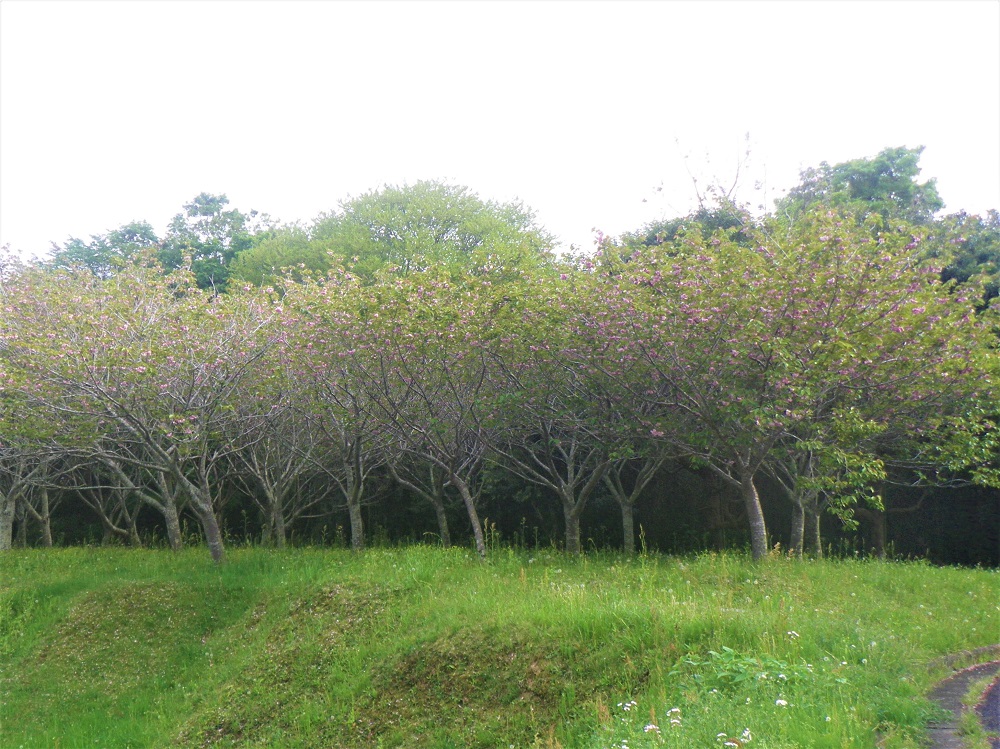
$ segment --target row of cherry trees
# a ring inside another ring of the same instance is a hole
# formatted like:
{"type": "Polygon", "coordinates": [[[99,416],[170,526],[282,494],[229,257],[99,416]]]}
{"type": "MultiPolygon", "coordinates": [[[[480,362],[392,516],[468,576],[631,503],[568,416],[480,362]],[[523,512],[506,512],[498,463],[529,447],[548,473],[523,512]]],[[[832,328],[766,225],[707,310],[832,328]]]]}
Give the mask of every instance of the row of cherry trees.
{"type": "Polygon", "coordinates": [[[997,355],[987,315],[975,314],[976,291],[944,283],[919,244],[933,233],[898,221],[823,208],[789,223],[742,221],[708,235],[695,224],[665,243],[634,249],[603,243],[593,255],[516,267],[487,255],[472,268],[435,266],[363,280],[340,268],[318,278],[302,272],[275,288],[232,288],[223,296],[199,287],[194,276],[138,259],[105,279],[78,268],[56,270],[7,262],[2,272],[0,339],[0,548],[9,548],[16,508],[46,524],[49,490],[72,491],[116,534],[135,540],[137,506],[159,512],[172,547],[181,545],[181,514],[196,517],[214,560],[225,558],[219,516],[234,484],[256,502],[270,536],[281,546],[289,526],[331,500],[347,507],[353,548],[365,546],[362,510],[373,475],[388,475],[426,501],[447,543],[446,492],[460,496],[479,554],[487,552],[476,504],[485,464],[493,463],[548,491],[562,507],[567,551],[580,552],[582,510],[602,486],[621,508],[626,548],[635,543],[631,508],[668,459],[708,469],[740,492],[755,559],[768,552],[768,531],[757,488],[765,472],[783,486],[796,511],[798,549],[807,523],[817,524],[822,501],[845,513],[876,485],[889,461],[931,469],[973,461],[992,408],[997,355]]]}

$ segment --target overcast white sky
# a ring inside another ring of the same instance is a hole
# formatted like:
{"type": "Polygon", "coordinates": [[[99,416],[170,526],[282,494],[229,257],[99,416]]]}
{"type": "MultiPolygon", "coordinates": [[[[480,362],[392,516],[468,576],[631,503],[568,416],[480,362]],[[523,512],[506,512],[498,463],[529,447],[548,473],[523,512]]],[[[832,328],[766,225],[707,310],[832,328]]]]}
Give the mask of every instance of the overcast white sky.
{"type": "Polygon", "coordinates": [[[383,185],[435,178],[469,186],[484,198],[524,200],[562,241],[590,248],[594,226],[611,235],[638,228],[648,220],[684,214],[695,205],[691,176],[732,182],[747,132],[752,156],[741,177],[741,198],[769,205],[796,182],[801,168],[877,154],[883,147],[925,145],[922,178],[936,178],[947,211],[1000,209],[1000,1],[988,0],[860,2],[656,1],[348,2],[3,0],[0,4],[0,241],[28,256],[45,252],[50,242],[105,232],[133,220],[148,220],[160,233],[183,204],[202,191],[227,194],[235,208],[262,210],[283,221],[310,220],[343,199],[383,185]]]}

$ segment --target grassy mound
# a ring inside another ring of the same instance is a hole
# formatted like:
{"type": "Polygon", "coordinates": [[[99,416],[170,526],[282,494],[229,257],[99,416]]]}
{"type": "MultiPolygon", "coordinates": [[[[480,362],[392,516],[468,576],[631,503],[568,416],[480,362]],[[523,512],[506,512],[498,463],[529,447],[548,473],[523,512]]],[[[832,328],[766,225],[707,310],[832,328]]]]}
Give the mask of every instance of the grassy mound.
{"type": "Polygon", "coordinates": [[[652,746],[855,747],[916,745],[933,708],[922,696],[934,678],[922,665],[942,654],[1000,640],[1000,574],[994,571],[935,568],[928,565],[849,561],[797,562],[775,557],[755,566],[741,556],[713,555],[683,558],[597,556],[571,560],[556,553],[500,551],[484,564],[465,551],[417,548],[365,552],[237,550],[221,569],[210,566],[202,553],[80,549],[15,552],[0,558],[0,747],[29,747],[593,747],[652,746]]]}

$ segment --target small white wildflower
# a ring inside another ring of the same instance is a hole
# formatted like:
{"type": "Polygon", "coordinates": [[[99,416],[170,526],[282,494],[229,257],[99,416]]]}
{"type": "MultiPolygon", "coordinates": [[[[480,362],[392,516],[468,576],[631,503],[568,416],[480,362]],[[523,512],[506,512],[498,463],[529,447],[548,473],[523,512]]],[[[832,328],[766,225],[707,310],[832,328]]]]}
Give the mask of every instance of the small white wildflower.
{"type": "Polygon", "coordinates": [[[831,721],[831,717],[830,716],[826,716],[825,719],[826,722],[830,722],[831,721]]]}
{"type": "Polygon", "coordinates": [[[744,743],[752,741],[753,737],[751,733],[749,728],[745,728],[741,736],[744,743]]]}
{"type": "Polygon", "coordinates": [[[678,727],[682,725],[682,721],[676,718],[672,718],[670,721],[671,726],[674,727],[678,727]]]}
{"type": "Polygon", "coordinates": [[[679,715],[681,711],[680,708],[674,707],[669,710],[667,714],[670,715],[678,714],[679,715]]]}
{"type": "Polygon", "coordinates": [[[727,737],[727,734],[723,732],[721,732],[717,734],[717,739],[723,739],[727,737]]]}
{"type": "Polygon", "coordinates": [[[777,699],[775,702],[776,707],[777,706],[785,707],[789,704],[786,700],[782,699],[777,699]]]}
{"type": "Polygon", "coordinates": [[[659,727],[655,724],[650,723],[646,725],[643,730],[646,733],[654,732],[658,734],[660,733],[659,727]]]}
{"type": "Polygon", "coordinates": [[[737,749],[740,745],[737,743],[733,741],[727,741],[723,743],[724,748],[725,747],[733,747],[737,749]]]}
{"type": "Polygon", "coordinates": [[[796,639],[800,637],[799,633],[795,631],[789,631],[785,634],[792,639],[796,639]]]}

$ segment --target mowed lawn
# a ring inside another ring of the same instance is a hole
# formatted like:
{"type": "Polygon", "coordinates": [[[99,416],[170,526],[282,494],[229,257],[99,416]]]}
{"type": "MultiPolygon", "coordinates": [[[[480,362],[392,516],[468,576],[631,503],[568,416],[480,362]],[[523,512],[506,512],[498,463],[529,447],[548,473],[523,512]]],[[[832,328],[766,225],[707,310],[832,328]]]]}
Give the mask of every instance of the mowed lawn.
{"type": "Polygon", "coordinates": [[[938,568],[923,563],[772,558],[756,564],[739,554],[707,554],[691,557],[587,555],[575,559],[550,550],[495,549],[484,563],[468,550],[411,547],[365,551],[233,549],[226,565],[214,567],[205,551],[90,549],[18,550],[0,556],[0,747],[631,747],[887,747],[918,747],[935,709],[924,696],[943,671],[926,666],[937,656],[1000,642],[1000,574],[997,570],[938,568]]]}

